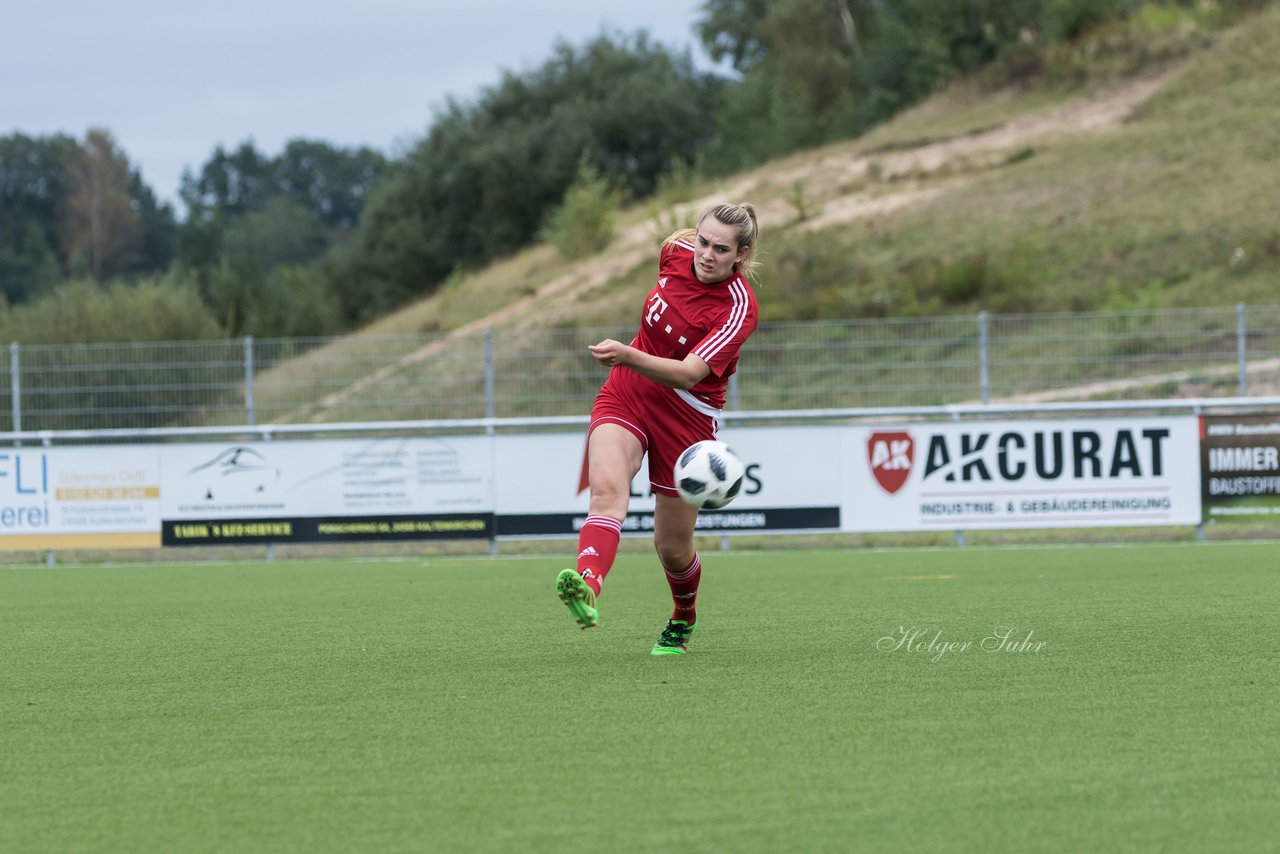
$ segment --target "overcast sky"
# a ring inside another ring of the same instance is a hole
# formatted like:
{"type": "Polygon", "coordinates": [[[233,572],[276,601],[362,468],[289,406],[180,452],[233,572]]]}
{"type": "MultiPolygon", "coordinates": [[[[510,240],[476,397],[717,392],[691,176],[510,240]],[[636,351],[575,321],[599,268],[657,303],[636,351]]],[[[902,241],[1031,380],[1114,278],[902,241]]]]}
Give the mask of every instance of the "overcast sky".
{"type": "Polygon", "coordinates": [[[543,64],[559,38],[578,46],[603,31],[630,33],[643,29],[668,48],[689,49],[700,66],[711,67],[692,32],[701,3],[675,0],[420,0],[252,0],[188,3],[171,0],[43,0],[0,0],[0,134],[46,135],[61,132],[81,138],[89,127],[106,127],[158,196],[174,202],[183,167],[198,171],[218,144],[231,148],[249,139],[265,154],[276,156],[287,140],[302,137],[344,146],[368,145],[394,157],[426,133],[435,109],[451,96],[470,101],[507,71],[520,73],[543,64]]]}

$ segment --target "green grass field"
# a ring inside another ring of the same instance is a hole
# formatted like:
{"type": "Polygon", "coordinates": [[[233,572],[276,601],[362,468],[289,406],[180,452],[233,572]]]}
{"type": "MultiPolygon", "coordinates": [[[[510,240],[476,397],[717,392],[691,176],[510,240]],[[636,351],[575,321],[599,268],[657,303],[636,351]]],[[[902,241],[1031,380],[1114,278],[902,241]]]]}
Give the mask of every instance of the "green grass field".
{"type": "Polygon", "coordinates": [[[665,582],[651,559],[625,555],[608,580],[599,629],[579,633],[551,590],[562,561],[542,558],[0,569],[0,850],[24,851],[1252,851],[1275,850],[1280,834],[1280,707],[1277,703],[1275,616],[1280,594],[1280,544],[706,553],[699,628],[689,657],[651,658],[648,651],[670,611],[665,582]]]}

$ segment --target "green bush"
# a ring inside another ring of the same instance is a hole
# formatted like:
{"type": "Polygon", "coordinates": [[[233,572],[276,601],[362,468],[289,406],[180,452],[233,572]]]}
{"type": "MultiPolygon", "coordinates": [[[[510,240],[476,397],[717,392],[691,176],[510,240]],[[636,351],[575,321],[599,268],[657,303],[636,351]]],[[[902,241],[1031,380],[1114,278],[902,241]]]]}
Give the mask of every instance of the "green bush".
{"type": "Polygon", "coordinates": [[[988,257],[985,253],[964,258],[943,268],[938,278],[936,286],[939,294],[945,302],[951,305],[962,305],[981,298],[987,290],[988,282],[988,257]]]}
{"type": "Polygon", "coordinates": [[[566,192],[563,203],[552,215],[550,223],[542,232],[543,239],[557,249],[567,259],[584,258],[599,251],[613,238],[616,215],[621,203],[621,194],[584,157],[575,181],[566,192]]]}
{"type": "Polygon", "coordinates": [[[0,326],[9,341],[22,345],[18,378],[24,430],[161,426],[183,420],[199,409],[225,408],[225,372],[218,360],[192,356],[203,351],[188,342],[224,338],[190,278],[171,274],[134,285],[116,282],[103,286],[87,279],[68,282],[31,302],[0,312],[0,326]]]}
{"type": "Polygon", "coordinates": [[[206,307],[192,278],[171,272],[165,276],[146,279],[135,285],[117,281],[102,286],[88,279],[71,281],[55,287],[51,292],[30,302],[0,311],[0,325],[6,341],[35,344],[197,340],[223,338],[223,331],[206,307]]]}

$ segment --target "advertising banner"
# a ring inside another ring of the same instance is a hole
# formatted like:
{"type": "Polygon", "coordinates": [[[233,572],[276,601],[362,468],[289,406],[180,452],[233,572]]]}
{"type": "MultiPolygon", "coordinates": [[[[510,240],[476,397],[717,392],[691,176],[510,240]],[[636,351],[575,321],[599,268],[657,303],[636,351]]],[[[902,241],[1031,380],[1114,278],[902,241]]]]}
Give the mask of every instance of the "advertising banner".
{"type": "Polygon", "coordinates": [[[16,448],[0,450],[0,547],[9,549],[146,548],[160,546],[158,453],[155,447],[109,446],[57,448],[16,448]]]}
{"type": "Polygon", "coordinates": [[[1073,420],[978,421],[850,428],[845,434],[844,529],[851,531],[917,531],[930,530],[1199,524],[1200,516],[1198,425],[1194,415],[1177,418],[1128,418],[1073,420]]]}
{"type": "MultiPolygon", "coordinates": [[[[412,437],[15,449],[0,450],[0,548],[19,549],[423,539],[573,537],[587,518],[588,495],[577,491],[586,436],[578,432],[454,437],[412,437]]],[[[1280,516],[1280,416],[1153,417],[856,425],[733,427],[721,433],[747,465],[743,488],[731,507],[698,515],[701,533],[817,531],[857,532],[1168,525],[1280,516]]],[[[651,533],[654,507],[646,461],[633,482],[624,534],[651,533]]]]}
{"type": "Polygon", "coordinates": [[[166,445],[161,447],[163,543],[167,545],[455,538],[490,538],[493,534],[493,487],[491,438],[480,436],[444,438],[397,438],[213,444],[166,445]]]}
{"type": "MultiPolygon", "coordinates": [[[[700,512],[697,526],[701,533],[818,530],[840,530],[840,490],[839,477],[840,427],[810,427],[731,428],[721,431],[719,438],[731,446],[747,466],[743,488],[731,506],[719,511],[700,512]]],[[[588,512],[588,494],[578,492],[580,467],[585,448],[584,433],[497,437],[494,466],[499,473],[496,504],[498,536],[520,537],[576,535],[588,512]]],[[[628,516],[623,522],[623,533],[645,533],[653,530],[654,499],[650,493],[647,458],[632,484],[628,516]]]]}
{"type": "Polygon", "coordinates": [[[1273,521],[1280,520],[1280,414],[1260,414],[1255,415],[1205,416],[1201,417],[1202,487],[1203,518],[1206,523],[1273,521]]]}

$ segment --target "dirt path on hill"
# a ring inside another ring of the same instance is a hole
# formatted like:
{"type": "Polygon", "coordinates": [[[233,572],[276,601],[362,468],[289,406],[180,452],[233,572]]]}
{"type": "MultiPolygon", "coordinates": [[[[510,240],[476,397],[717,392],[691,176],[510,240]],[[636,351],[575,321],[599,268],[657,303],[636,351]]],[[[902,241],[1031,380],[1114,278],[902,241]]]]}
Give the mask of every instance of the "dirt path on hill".
{"type": "MultiPolygon", "coordinates": [[[[754,171],[710,196],[689,202],[684,208],[695,212],[720,199],[763,199],[757,207],[761,220],[811,231],[894,212],[963,188],[972,180],[967,174],[1005,161],[1013,153],[1034,143],[1046,144],[1078,134],[1103,132],[1119,124],[1180,72],[1176,69],[1157,76],[1130,81],[1099,93],[1025,115],[988,130],[925,143],[910,148],[855,155],[834,146],[829,153],[793,166],[754,171]],[[777,187],[805,186],[807,203],[817,212],[802,221],[795,205],[777,195],[777,187]],[[945,171],[955,177],[938,178],[945,171]]],[[[324,421],[326,412],[367,388],[445,351],[455,338],[473,335],[488,328],[530,326],[558,305],[565,306],[621,276],[655,255],[652,222],[622,228],[608,252],[583,262],[512,303],[454,329],[449,334],[331,394],[306,410],[285,415],[279,421],[324,421]]]]}

